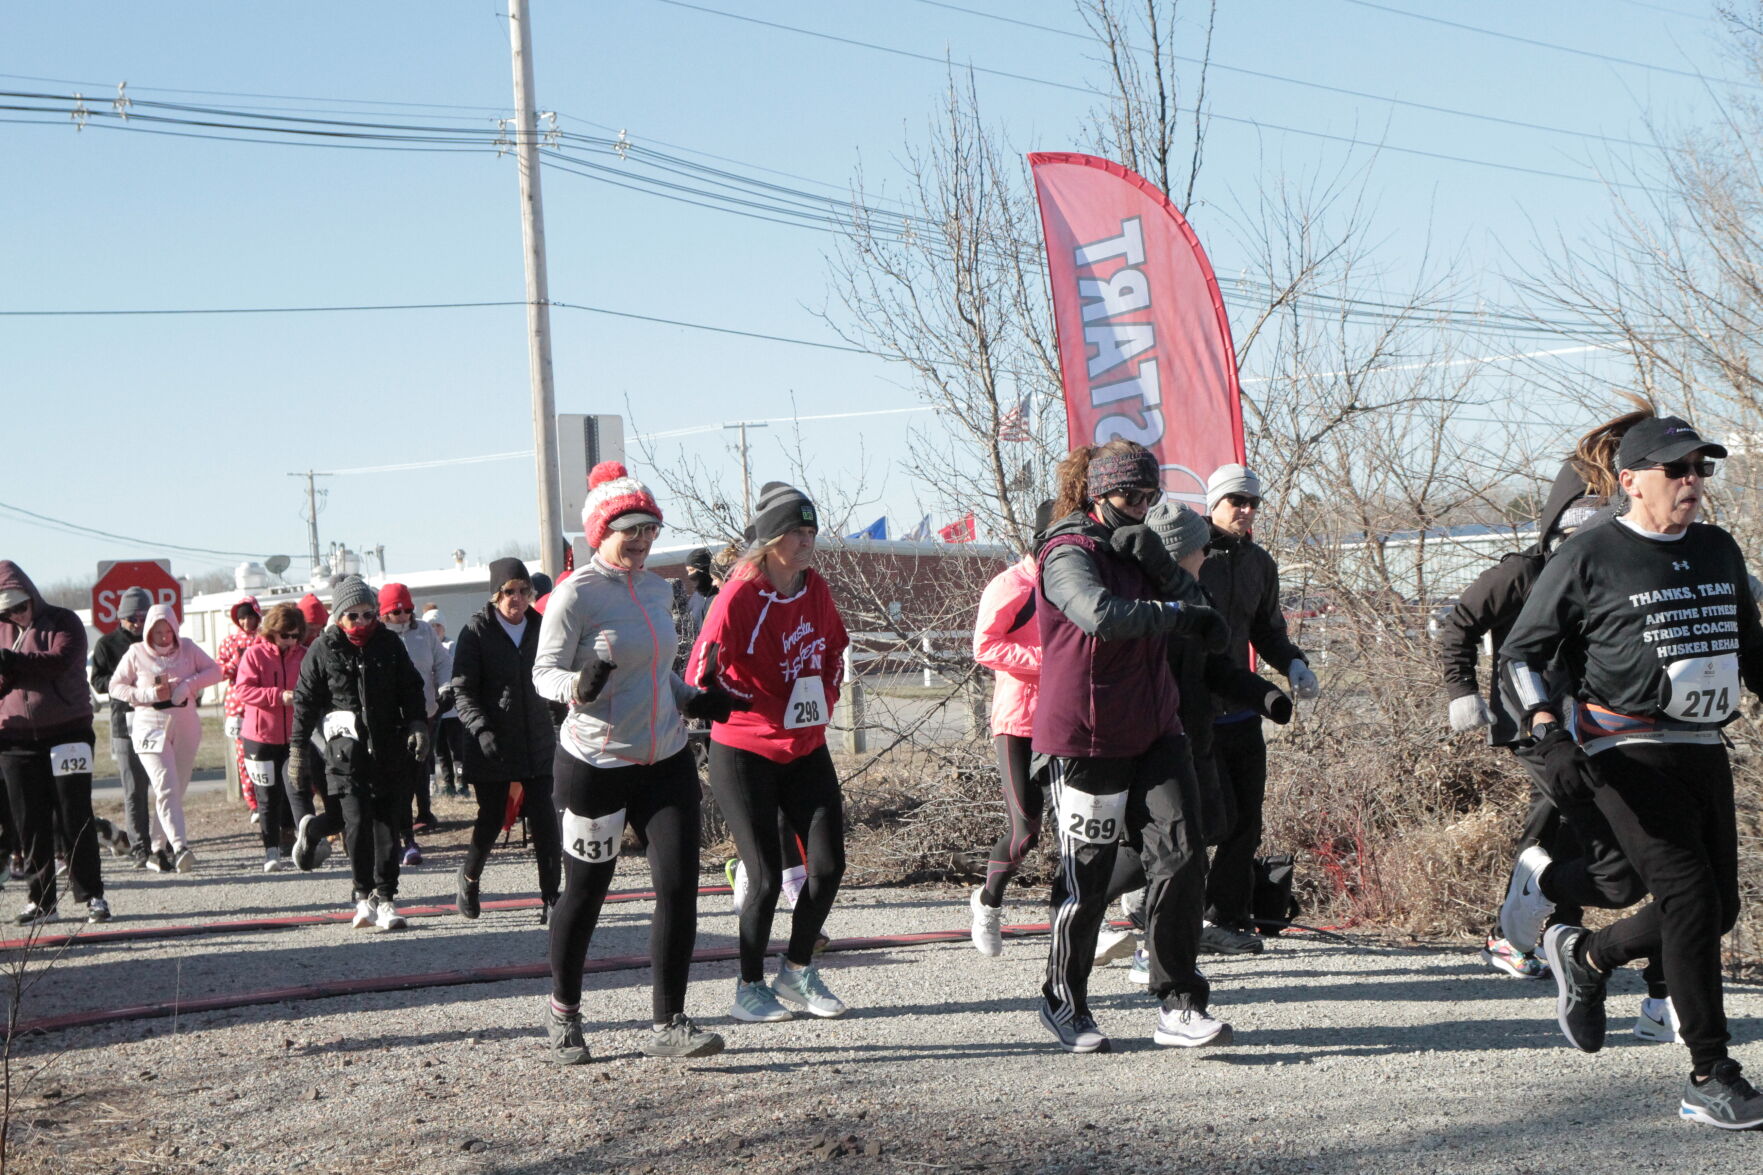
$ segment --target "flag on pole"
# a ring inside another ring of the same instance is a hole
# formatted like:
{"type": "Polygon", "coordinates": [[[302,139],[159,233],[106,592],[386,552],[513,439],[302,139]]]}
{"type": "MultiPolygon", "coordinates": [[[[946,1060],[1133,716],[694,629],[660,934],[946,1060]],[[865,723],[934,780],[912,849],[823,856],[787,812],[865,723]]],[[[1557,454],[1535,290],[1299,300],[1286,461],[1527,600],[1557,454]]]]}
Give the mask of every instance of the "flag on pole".
{"type": "Polygon", "coordinates": [[[1206,479],[1216,467],[1245,459],[1238,378],[1228,320],[1214,273],[1193,230],[1164,194],[1137,174],[1113,162],[1081,154],[1035,153],[1028,155],[1042,217],[1068,421],[1068,441],[1073,448],[1119,437],[1142,443],[1158,457],[1165,488],[1174,498],[1203,508],[1206,479]]]}
{"type": "Polygon", "coordinates": [[[975,516],[970,513],[938,530],[938,537],[946,543],[965,543],[974,542],[976,538],[975,516]]]}
{"type": "Polygon", "coordinates": [[[931,535],[930,517],[928,514],[923,517],[918,525],[904,537],[910,541],[927,541],[931,535]]]}
{"type": "Polygon", "coordinates": [[[886,517],[882,516],[868,526],[854,533],[847,535],[846,538],[851,540],[864,539],[886,540],[888,538],[886,517]]]}
{"type": "Polygon", "coordinates": [[[1024,395],[1018,404],[1000,417],[998,432],[998,439],[1002,442],[1027,442],[1033,439],[1027,425],[1028,396],[1024,395]]]}

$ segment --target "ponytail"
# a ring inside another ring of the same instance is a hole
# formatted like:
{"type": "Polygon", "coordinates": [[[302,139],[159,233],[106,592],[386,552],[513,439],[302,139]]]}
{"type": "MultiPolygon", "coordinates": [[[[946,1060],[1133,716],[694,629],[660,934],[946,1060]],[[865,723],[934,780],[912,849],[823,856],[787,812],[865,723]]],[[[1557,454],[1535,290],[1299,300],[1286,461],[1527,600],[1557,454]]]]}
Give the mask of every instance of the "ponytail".
{"type": "Polygon", "coordinates": [[[1619,393],[1622,397],[1635,406],[1635,410],[1618,416],[1595,427],[1580,438],[1569,461],[1586,485],[1589,494],[1615,499],[1619,488],[1615,467],[1616,458],[1622,436],[1635,424],[1655,415],[1654,406],[1644,398],[1634,393],[1619,393]]]}
{"type": "Polygon", "coordinates": [[[1096,451],[1096,446],[1081,446],[1074,449],[1058,463],[1055,473],[1055,496],[1052,514],[1055,521],[1082,511],[1087,501],[1087,481],[1089,464],[1096,451]]]}

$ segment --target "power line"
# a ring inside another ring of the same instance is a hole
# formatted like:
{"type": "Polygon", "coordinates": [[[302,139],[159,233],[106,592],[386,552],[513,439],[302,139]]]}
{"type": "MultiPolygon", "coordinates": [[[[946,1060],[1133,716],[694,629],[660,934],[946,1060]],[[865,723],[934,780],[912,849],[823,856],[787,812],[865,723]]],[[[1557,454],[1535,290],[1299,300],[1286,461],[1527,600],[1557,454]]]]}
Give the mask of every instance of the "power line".
{"type": "MultiPolygon", "coordinates": [[[[1203,112],[1207,118],[1265,130],[1316,138],[1360,147],[1501,170],[1622,189],[1658,193],[1662,191],[1645,185],[1607,181],[1598,176],[1573,174],[1359,139],[1355,137],[1306,129],[1208,110],[1203,112]]],[[[955,64],[949,59],[714,9],[682,0],[652,0],[657,3],[814,38],[950,67],[955,64]]],[[[1110,97],[1104,91],[1036,76],[976,65],[970,61],[962,67],[976,73],[1036,84],[1100,98],[1110,97]]],[[[1194,114],[1193,109],[1176,107],[1177,113],[1194,114]]]]}
{"type": "Polygon", "coordinates": [[[231,557],[258,558],[261,553],[222,550],[147,540],[98,529],[41,514],[0,501],[0,508],[21,516],[23,520],[33,520],[37,524],[82,537],[92,537],[135,544],[154,550],[165,550],[231,557]]]}
{"type": "MultiPolygon", "coordinates": [[[[1367,92],[1224,63],[1218,61],[1170,53],[1171,59],[1213,70],[1283,83],[1408,108],[1538,131],[1649,149],[1662,149],[1656,143],[1538,123],[1367,92]]],[[[915,0],[925,5],[1049,33],[1094,44],[1106,44],[1102,39],[1088,34],[970,8],[940,0],[915,0]]]]}
{"type": "Polygon", "coordinates": [[[1722,84],[1762,90],[1760,84],[1729,79],[1709,78],[1701,73],[1629,59],[1467,24],[1440,17],[1410,11],[1367,0],[1341,0],[1345,3],[1494,38],[1551,50],[1594,60],[1683,77],[1705,83],[1712,81],[1722,84]]]}

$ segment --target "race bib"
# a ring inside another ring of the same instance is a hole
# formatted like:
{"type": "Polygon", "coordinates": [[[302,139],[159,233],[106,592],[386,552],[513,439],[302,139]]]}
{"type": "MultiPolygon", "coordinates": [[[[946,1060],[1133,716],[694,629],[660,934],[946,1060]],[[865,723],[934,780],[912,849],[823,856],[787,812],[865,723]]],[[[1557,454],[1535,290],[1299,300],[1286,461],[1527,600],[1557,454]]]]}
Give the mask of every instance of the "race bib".
{"type": "Polygon", "coordinates": [[[1728,653],[1717,656],[1676,661],[1666,667],[1668,697],[1663,708],[1667,715],[1681,720],[1702,723],[1721,723],[1732,715],[1739,702],[1740,680],[1737,655],[1728,653]]]}
{"type": "Polygon", "coordinates": [[[322,731],[325,740],[340,738],[359,739],[356,716],[352,711],[339,710],[328,713],[323,720],[322,731]]]}
{"type": "Polygon", "coordinates": [[[132,737],[137,754],[159,754],[165,751],[167,728],[169,724],[168,711],[153,709],[133,711],[132,737]]]}
{"type": "Polygon", "coordinates": [[[273,761],[253,759],[245,759],[244,764],[248,780],[255,787],[269,787],[274,785],[274,765],[273,761]]]}
{"type": "Polygon", "coordinates": [[[824,688],[820,676],[800,676],[795,683],[785,708],[784,727],[792,730],[826,725],[829,719],[824,688]]]}
{"type": "Polygon", "coordinates": [[[87,743],[75,742],[53,746],[50,750],[50,763],[53,776],[58,777],[92,773],[93,769],[93,747],[87,743]]]}
{"type": "Polygon", "coordinates": [[[588,864],[606,863],[616,859],[622,838],[625,821],[625,810],[594,818],[586,818],[566,809],[562,812],[562,831],[565,850],[571,855],[588,864]]]}
{"type": "Polygon", "coordinates": [[[1060,835],[1078,841],[1094,844],[1112,844],[1120,838],[1127,799],[1127,792],[1096,795],[1068,787],[1060,788],[1058,823],[1060,835]]]}

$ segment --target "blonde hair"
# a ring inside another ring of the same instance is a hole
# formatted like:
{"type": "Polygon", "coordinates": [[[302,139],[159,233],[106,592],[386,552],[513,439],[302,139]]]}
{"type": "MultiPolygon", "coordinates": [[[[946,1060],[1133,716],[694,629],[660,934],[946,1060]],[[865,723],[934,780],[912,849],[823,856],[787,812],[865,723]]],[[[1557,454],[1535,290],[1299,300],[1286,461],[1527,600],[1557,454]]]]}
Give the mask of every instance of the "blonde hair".
{"type": "Polygon", "coordinates": [[[1616,458],[1620,443],[1626,432],[1637,423],[1656,415],[1653,405],[1637,393],[1620,393],[1622,398],[1635,405],[1635,410],[1617,416],[1593,428],[1580,438],[1568,460],[1587,486],[1588,493],[1613,499],[1619,492],[1618,476],[1615,470],[1616,458]]]}

